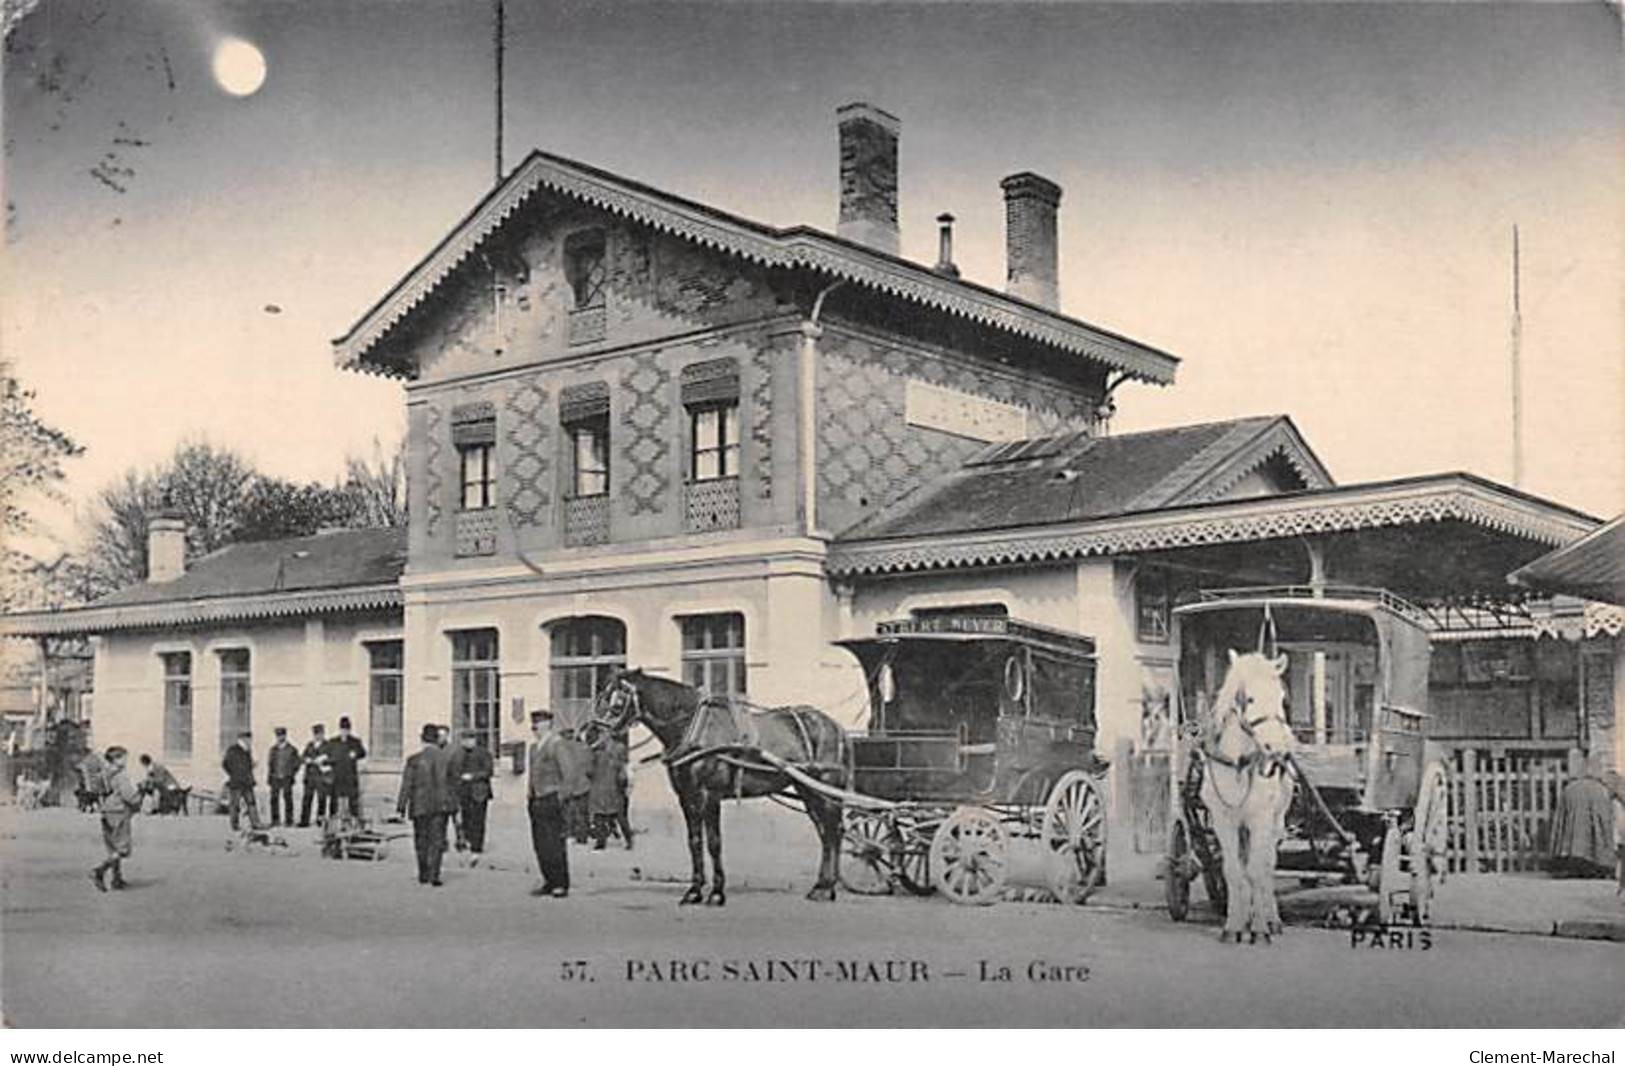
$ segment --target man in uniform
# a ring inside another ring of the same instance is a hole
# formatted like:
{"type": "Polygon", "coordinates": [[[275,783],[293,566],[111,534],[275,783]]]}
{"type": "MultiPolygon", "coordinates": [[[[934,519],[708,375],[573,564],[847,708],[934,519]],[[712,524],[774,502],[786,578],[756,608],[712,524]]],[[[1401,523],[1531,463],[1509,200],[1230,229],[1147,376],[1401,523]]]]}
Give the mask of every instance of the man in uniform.
{"type": "Polygon", "coordinates": [[[301,762],[301,752],[288,741],[286,727],[275,727],[275,744],[268,750],[267,769],[270,798],[271,826],[294,825],[293,802],[293,787],[301,762]]]}
{"type": "Polygon", "coordinates": [[[359,818],[361,814],[359,775],[359,764],[367,755],[366,750],[359,739],[351,734],[351,720],[346,716],[339,719],[337,736],[328,741],[324,749],[332,774],[332,797],[335,813],[342,807],[353,817],[359,818]]]}
{"type": "Polygon", "coordinates": [[[531,895],[561,897],[568,895],[569,882],[568,859],[565,841],[564,781],[565,775],[562,737],[552,729],[553,715],[549,710],[538,710],[531,713],[533,737],[527,757],[528,779],[527,783],[528,809],[533,844],[542,883],[531,891],[531,895]]]}
{"type": "Polygon", "coordinates": [[[102,832],[107,858],[91,870],[90,878],[99,890],[105,892],[109,888],[104,876],[110,871],[112,875],[111,887],[118,890],[126,887],[120,864],[133,853],[132,819],[141,806],[142,793],[131,781],[125,769],[127,750],[115,745],[105,752],[105,791],[100,799],[102,832]]]}
{"type": "Polygon", "coordinates": [[[446,849],[446,820],[456,806],[456,801],[448,753],[438,744],[438,731],[434,725],[428,723],[421,729],[422,750],[408,758],[403,768],[396,811],[412,820],[419,883],[440,887],[442,858],[446,849]]]}
{"type": "Polygon", "coordinates": [[[324,725],[317,723],[311,727],[312,737],[302,751],[303,775],[303,786],[299,826],[303,828],[311,824],[312,804],[315,800],[317,820],[326,818],[331,812],[331,772],[326,760],[325,749],[326,741],[324,725]]]}
{"type": "Polygon", "coordinates": [[[484,851],[487,808],[492,798],[491,782],[494,769],[493,757],[487,748],[477,743],[479,738],[473,730],[464,730],[461,735],[461,747],[451,755],[453,780],[456,786],[461,823],[461,840],[476,857],[484,851]]]}
{"type": "Polygon", "coordinates": [[[251,748],[251,733],[245,730],[239,734],[238,741],[228,748],[221,764],[227,776],[226,786],[228,794],[230,827],[234,832],[240,829],[240,811],[246,807],[250,825],[254,829],[262,828],[255,795],[255,781],[251,748]]]}

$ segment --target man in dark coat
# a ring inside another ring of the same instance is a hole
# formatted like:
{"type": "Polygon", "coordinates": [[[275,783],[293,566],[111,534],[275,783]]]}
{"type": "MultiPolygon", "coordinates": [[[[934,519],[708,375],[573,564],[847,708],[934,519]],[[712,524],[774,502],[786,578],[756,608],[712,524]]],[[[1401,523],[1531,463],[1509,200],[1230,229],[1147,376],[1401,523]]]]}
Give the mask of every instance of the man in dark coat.
{"type": "Polygon", "coordinates": [[[412,820],[419,883],[440,886],[442,858],[446,849],[446,820],[457,805],[448,754],[438,743],[438,730],[431,723],[421,730],[422,750],[407,759],[403,768],[396,811],[412,820]]]}
{"type": "Polygon", "coordinates": [[[243,731],[236,742],[228,748],[221,764],[227,776],[226,786],[228,794],[230,827],[234,832],[240,829],[240,813],[245,807],[251,828],[258,829],[264,827],[256,806],[254,764],[251,751],[251,732],[243,731]]]}
{"type": "Polygon", "coordinates": [[[166,767],[156,761],[148,754],[143,753],[139,758],[139,762],[146,772],[140,788],[155,795],[157,799],[155,814],[185,813],[186,790],[166,767]]]}
{"type": "Polygon", "coordinates": [[[326,740],[324,725],[318,723],[311,727],[312,737],[302,751],[303,775],[303,786],[299,827],[308,827],[311,823],[312,804],[314,800],[317,820],[325,819],[332,812],[331,791],[331,769],[327,761],[325,750],[326,740]]]}
{"type": "Polygon", "coordinates": [[[461,747],[451,755],[453,781],[456,786],[461,822],[462,840],[476,857],[484,851],[487,808],[492,798],[491,782],[494,769],[494,760],[489,750],[476,742],[479,738],[474,731],[466,730],[461,735],[461,747]]]}
{"type": "Polygon", "coordinates": [[[351,720],[346,716],[338,720],[338,735],[328,741],[323,750],[331,767],[334,811],[345,808],[352,817],[359,818],[361,814],[359,764],[367,755],[366,750],[359,739],[351,734],[351,720]]]}
{"type": "Polygon", "coordinates": [[[604,850],[612,830],[618,831],[627,849],[632,848],[632,834],[627,817],[627,796],[629,779],[627,770],[628,748],[624,736],[618,735],[611,738],[595,751],[588,801],[593,830],[595,850],[604,850]]]}
{"type": "Polygon", "coordinates": [[[530,893],[536,896],[565,897],[568,893],[569,879],[564,802],[565,760],[563,738],[552,729],[553,715],[548,710],[538,710],[531,713],[533,737],[527,755],[527,797],[533,847],[542,883],[530,893]]]}
{"type": "Polygon", "coordinates": [[[278,726],[275,730],[275,742],[268,751],[267,772],[270,795],[271,826],[276,827],[285,823],[291,826],[294,822],[293,803],[293,786],[302,761],[299,749],[288,741],[286,728],[278,726]]]}

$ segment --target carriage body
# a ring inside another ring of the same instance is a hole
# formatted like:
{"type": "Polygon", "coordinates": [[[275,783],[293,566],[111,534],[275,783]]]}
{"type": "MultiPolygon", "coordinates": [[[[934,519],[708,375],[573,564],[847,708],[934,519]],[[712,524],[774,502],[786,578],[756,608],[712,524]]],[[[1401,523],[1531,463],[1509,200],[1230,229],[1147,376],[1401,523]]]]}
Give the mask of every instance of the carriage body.
{"type": "Polygon", "coordinates": [[[869,729],[852,735],[856,791],[887,800],[945,802],[1043,802],[1048,786],[1069,770],[1099,771],[1094,749],[1095,649],[1090,638],[999,616],[965,614],[936,616],[879,623],[875,637],[837,642],[860,659],[869,682],[869,729]]]}
{"type": "Polygon", "coordinates": [[[1171,831],[1170,863],[1183,866],[1188,881],[1200,867],[1213,895],[1222,890],[1210,873],[1217,861],[1200,798],[1201,763],[1190,752],[1222,681],[1229,652],[1266,648],[1286,657],[1287,716],[1297,745],[1292,760],[1298,783],[1276,869],[1304,877],[1323,875],[1349,883],[1399,877],[1403,847],[1420,848],[1414,866],[1423,874],[1442,861],[1445,783],[1439,765],[1427,763],[1427,694],[1430,642],[1423,613],[1384,590],[1339,587],[1214,590],[1174,609],[1179,646],[1178,680],[1181,748],[1176,759],[1176,808],[1180,813],[1171,831]]]}
{"type": "Polygon", "coordinates": [[[956,902],[983,904],[999,899],[1007,887],[1031,887],[1065,902],[1082,903],[1104,878],[1105,842],[1104,792],[1099,779],[1106,766],[1095,754],[1095,645],[1088,637],[997,615],[965,612],[879,623],[875,636],[836,642],[858,658],[868,679],[870,710],[868,729],[848,736],[853,759],[853,795],[847,809],[840,877],[852,892],[942,891],[956,902]]]}

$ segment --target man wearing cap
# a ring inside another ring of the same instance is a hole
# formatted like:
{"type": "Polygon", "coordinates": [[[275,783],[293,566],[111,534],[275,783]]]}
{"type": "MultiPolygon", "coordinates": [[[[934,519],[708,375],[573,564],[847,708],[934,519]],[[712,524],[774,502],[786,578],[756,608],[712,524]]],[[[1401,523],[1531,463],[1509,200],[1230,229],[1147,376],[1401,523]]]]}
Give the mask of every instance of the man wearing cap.
{"type": "Polygon", "coordinates": [[[316,816],[318,820],[326,818],[331,812],[331,771],[325,755],[326,738],[324,725],[318,723],[311,726],[311,738],[302,751],[303,773],[303,786],[299,826],[303,828],[310,825],[313,799],[316,806],[316,816]]]}
{"type": "Polygon", "coordinates": [[[230,828],[235,832],[240,829],[240,813],[245,807],[251,828],[258,829],[264,827],[256,806],[254,764],[251,751],[252,732],[245,730],[240,733],[236,742],[228,748],[221,764],[227,776],[226,786],[228,794],[230,828]]]}
{"type": "Polygon", "coordinates": [[[332,778],[332,801],[335,814],[342,806],[352,817],[359,818],[361,814],[359,775],[359,763],[368,755],[360,740],[351,734],[351,721],[346,715],[338,720],[338,735],[330,739],[323,749],[331,768],[332,778]]]}
{"type": "Polygon", "coordinates": [[[403,768],[396,811],[412,820],[419,883],[440,887],[442,858],[446,849],[446,819],[457,806],[447,752],[438,744],[438,729],[432,724],[425,724],[421,730],[422,750],[408,758],[403,768]]]}
{"type": "Polygon", "coordinates": [[[472,729],[461,732],[461,747],[451,755],[451,773],[456,789],[461,822],[462,841],[476,857],[484,851],[487,808],[492,798],[491,782],[494,769],[494,760],[489,750],[478,742],[478,735],[472,729]]]}
{"type": "Polygon", "coordinates": [[[104,878],[109,871],[112,875],[111,888],[122,889],[127,885],[122,875],[122,860],[129,857],[133,850],[132,818],[140,808],[142,793],[131,781],[125,769],[127,753],[125,747],[115,746],[105,751],[106,790],[100,797],[102,832],[107,857],[92,870],[90,876],[98,890],[106,891],[108,886],[104,878]]]}
{"type": "Polygon", "coordinates": [[[563,897],[568,894],[569,883],[568,860],[565,842],[565,818],[563,790],[565,774],[561,752],[564,740],[552,729],[553,715],[549,710],[538,710],[531,713],[533,737],[528,753],[527,796],[533,846],[542,883],[531,891],[531,895],[563,897]]]}
{"type": "Polygon", "coordinates": [[[267,772],[270,795],[271,826],[275,827],[284,824],[293,825],[293,785],[301,763],[301,755],[298,749],[288,741],[286,727],[275,727],[275,742],[268,751],[267,772]]]}

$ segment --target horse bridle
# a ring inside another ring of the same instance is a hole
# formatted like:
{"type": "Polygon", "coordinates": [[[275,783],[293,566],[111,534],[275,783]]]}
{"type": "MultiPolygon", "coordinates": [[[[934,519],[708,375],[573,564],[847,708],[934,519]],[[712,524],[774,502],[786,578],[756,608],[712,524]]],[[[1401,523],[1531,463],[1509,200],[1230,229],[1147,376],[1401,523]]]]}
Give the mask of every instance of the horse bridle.
{"type": "Polygon", "coordinates": [[[1203,754],[1205,758],[1239,771],[1262,764],[1262,776],[1268,778],[1280,771],[1290,757],[1288,753],[1267,750],[1256,734],[1256,726],[1279,716],[1270,712],[1249,719],[1243,712],[1243,697],[1249,702],[1253,702],[1245,689],[1239,688],[1224,718],[1215,723],[1221,728],[1224,720],[1235,716],[1243,733],[1253,745],[1253,750],[1233,760],[1204,749],[1203,754]]]}

